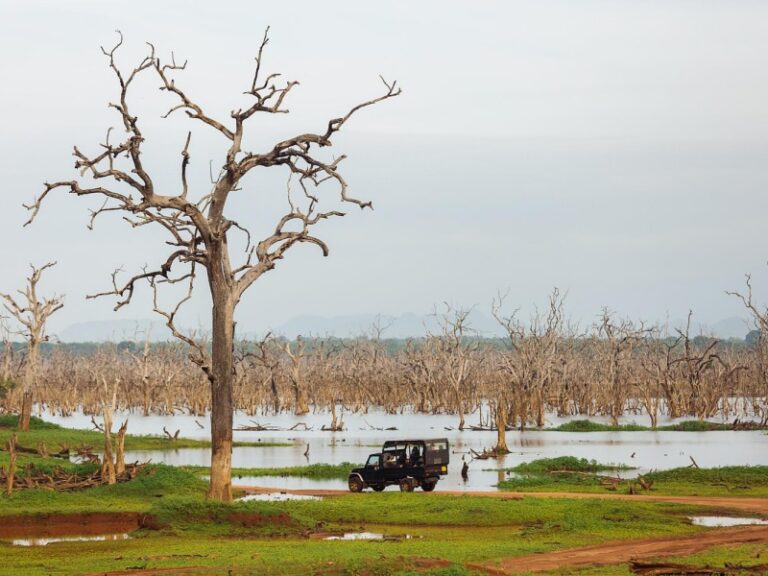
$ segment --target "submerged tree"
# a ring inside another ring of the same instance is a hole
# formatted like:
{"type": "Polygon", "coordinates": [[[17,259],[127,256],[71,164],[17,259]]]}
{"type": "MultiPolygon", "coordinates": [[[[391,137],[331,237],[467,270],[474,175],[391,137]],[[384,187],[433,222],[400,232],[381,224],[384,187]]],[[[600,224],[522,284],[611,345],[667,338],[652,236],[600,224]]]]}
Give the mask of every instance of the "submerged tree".
{"type": "Polygon", "coordinates": [[[19,430],[25,431],[29,430],[33,400],[33,392],[36,383],[39,358],[40,345],[48,339],[45,330],[48,318],[63,307],[63,296],[54,296],[50,298],[41,298],[38,293],[37,288],[43,272],[57,263],[51,262],[39,268],[31,266],[32,271],[27,280],[25,289],[18,291],[22,299],[17,299],[8,294],[0,293],[0,298],[4,299],[4,307],[23,328],[20,333],[26,340],[27,344],[22,385],[22,401],[18,424],[19,430]]]}
{"type": "Polygon", "coordinates": [[[246,124],[257,113],[280,114],[289,112],[283,105],[290,91],[299,83],[293,81],[277,84],[280,74],[262,74],[262,54],[269,40],[266,32],[255,59],[255,71],[245,94],[253,100],[248,107],[234,110],[226,121],[213,118],[178,85],[174,76],[187,65],[161,61],[150,44],[148,55],[129,73],[122,72],[115,59],[123,38],[110,50],[101,49],[119,83],[119,101],[109,104],[120,116],[125,138],[119,143],[110,143],[110,132],[97,155],[88,155],[75,146],[74,154],[81,179],[47,183],[41,195],[28,208],[31,212],[30,222],[36,217],[44,199],[54,190],[63,189],[76,196],[96,196],[105,203],[92,213],[90,225],[100,214],[119,211],[134,228],[151,224],[167,231],[170,253],[157,269],[148,269],[120,283],[114,272],[111,290],[93,296],[117,296],[116,310],[131,301],[137,282],[148,281],[154,292],[154,310],[163,316],[173,335],[191,346],[190,358],[204,371],[211,385],[211,408],[212,462],[208,497],[218,500],[230,500],[235,328],[234,311],[244,292],[266,272],[273,269],[291,247],[303,243],[315,244],[327,256],[329,247],[311,231],[313,226],[326,219],[345,215],[339,210],[321,210],[318,188],[325,183],[335,184],[339,201],[364,209],[373,205],[347,195],[347,184],[338,169],[344,155],[326,161],[318,155],[318,149],[331,146],[333,137],[358,110],[401,94],[395,83],[385,83],[383,95],[352,107],[345,115],[330,120],[323,131],[302,133],[282,141],[259,153],[242,149],[246,124]],[[166,116],[178,111],[216,131],[228,142],[223,164],[209,192],[193,195],[187,178],[191,133],[187,133],[181,156],[179,193],[159,192],[141,157],[145,137],[129,105],[129,93],[136,79],[146,75],[154,76],[161,89],[176,99],[166,116]],[[256,168],[284,168],[289,179],[287,210],[267,236],[259,240],[227,213],[227,204],[235,191],[242,195],[243,178],[256,168]],[[211,352],[191,335],[182,332],[174,321],[182,305],[190,299],[198,268],[205,270],[212,301],[211,352]],[[176,284],[186,287],[184,296],[171,310],[163,310],[158,303],[158,286],[176,284]],[[243,233],[247,245],[243,262],[233,262],[229,241],[235,231],[243,233]],[[299,199],[291,197],[291,176],[300,189],[299,199]],[[83,177],[90,176],[92,183],[85,183],[83,177]]]}
{"type": "Polygon", "coordinates": [[[564,297],[556,287],[549,297],[547,314],[542,314],[537,310],[526,324],[517,317],[516,311],[506,316],[502,314],[505,295],[500,295],[492,302],[492,314],[506,334],[505,347],[499,355],[501,371],[508,380],[502,382],[497,394],[496,407],[497,444],[494,450],[498,453],[507,453],[506,428],[509,413],[519,418],[520,431],[524,430],[527,418],[532,417],[539,428],[543,427],[548,388],[552,385],[557,365],[558,350],[564,339],[563,329],[564,317],[563,307],[564,297]]]}

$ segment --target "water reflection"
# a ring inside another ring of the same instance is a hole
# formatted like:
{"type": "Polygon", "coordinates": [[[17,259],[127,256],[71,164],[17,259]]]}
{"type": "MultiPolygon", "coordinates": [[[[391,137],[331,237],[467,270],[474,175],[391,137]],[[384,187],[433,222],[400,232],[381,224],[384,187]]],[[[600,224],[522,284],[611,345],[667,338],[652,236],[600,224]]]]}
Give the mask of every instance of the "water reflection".
{"type": "MultiPolygon", "coordinates": [[[[344,414],[348,429],[340,433],[322,432],[320,428],[329,418],[325,412],[298,417],[288,414],[256,418],[239,413],[235,417],[235,426],[246,425],[253,419],[282,429],[262,432],[235,432],[235,441],[291,442],[288,447],[240,447],[233,450],[233,465],[237,467],[277,467],[302,466],[308,463],[361,463],[386,440],[407,437],[447,437],[452,450],[448,476],[441,480],[437,489],[465,490],[493,489],[503,474],[482,469],[510,467],[537,459],[564,455],[596,460],[602,463],[636,467],[638,473],[690,465],[692,456],[701,467],[768,464],[768,435],[761,431],[657,432],[601,432],[583,433],[538,431],[508,431],[507,440],[511,453],[497,460],[469,461],[469,474],[466,482],[461,479],[461,456],[495,446],[496,431],[455,430],[456,417],[452,415],[400,414],[395,415],[372,409],[366,415],[344,414]],[[311,430],[287,430],[303,421],[311,430]],[[308,444],[310,449],[308,459],[304,455],[308,444]],[[383,430],[394,425],[397,431],[383,430]]],[[[204,418],[185,415],[144,417],[138,414],[115,413],[115,422],[129,416],[129,434],[162,434],[163,426],[186,437],[209,439],[208,423],[204,418]],[[194,420],[206,425],[202,430],[194,420]]],[[[131,451],[126,456],[127,460],[162,462],[174,465],[210,466],[210,451],[206,449],[177,449],[164,451],[131,451]]],[[[270,485],[288,488],[346,488],[344,480],[316,481],[308,479],[279,477],[270,485]]],[[[91,429],[90,415],[77,414],[65,418],[43,414],[45,418],[69,427],[91,429]]],[[[238,484],[269,485],[264,478],[237,479],[238,484]]],[[[555,426],[567,420],[549,415],[546,426],[555,426]]],[[[622,423],[643,422],[642,417],[632,416],[623,418],[622,423]]]]}
{"type": "Polygon", "coordinates": [[[89,536],[46,537],[44,538],[35,538],[17,539],[10,541],[13,546],[31,547],[42,546],[46,546],[53,543],[70,542],[99,541],[117,541],[130,539],[130,535],[125,532],[120,534],[112,534],[89,536]]]}
{"type": "Polygon", "coordinates": [[[302,500],[323,500],[320,497],[308,495],[288,494],[284,492],[277,492],[273,493],[248,494],[236,500],[240,502],[258,501],[273,502],[280,502],[302,500]]]}
{"type": "Polygon", "coordinates": [[[768,525],[768,520],[753,518],[725,517],[719,516],[699,516],[690,518],[692,524],[700,526],[711,527],[729,527],[745,525],[768,525]]]}

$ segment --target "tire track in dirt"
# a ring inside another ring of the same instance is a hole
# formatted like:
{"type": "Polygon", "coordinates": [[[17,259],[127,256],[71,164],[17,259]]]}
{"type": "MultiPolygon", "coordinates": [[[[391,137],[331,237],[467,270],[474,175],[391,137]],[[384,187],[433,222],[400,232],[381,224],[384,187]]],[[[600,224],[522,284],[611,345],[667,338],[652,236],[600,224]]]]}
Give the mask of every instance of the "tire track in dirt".
{"type": "Polygon", "coordinates": [[[653,538],[630,541],[612,542],[593,546],[560,550],[546,553],[508,558],[480,564],[471,564],[466,567],[491,574],[506,575],[570,568],[599,567],[627,563],[633,560],[644,560],[661,557],[692,554],[700,552],[715,546],[755,543],[768,544],[768,526],[742,526],[744,527],[716,529],[698,534],[680,537],[653,538]]]}

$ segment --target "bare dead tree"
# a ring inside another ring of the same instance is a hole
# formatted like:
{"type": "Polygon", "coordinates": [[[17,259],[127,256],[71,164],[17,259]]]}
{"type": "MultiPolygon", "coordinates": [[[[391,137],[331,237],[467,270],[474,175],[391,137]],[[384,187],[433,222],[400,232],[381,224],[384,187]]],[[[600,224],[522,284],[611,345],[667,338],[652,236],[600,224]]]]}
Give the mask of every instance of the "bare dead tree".
{"type": "Polygon", "coordinates": [[[636,379],[635,383],[639,398],[643,405],[650,420],[651,426],[655,431],[658,424],[658,418],[662,402],[666,402],[666,407],[670,416],[677,417],[680,403],[677,397],[675,378],[676,351],[679,347],[682,338],[671,339],[663,337],[667,335],[655,328],[653,333],[643,340],[640,352],[640,365],[646,374],[636,379]]]}
{"type": "Polygon", "coordinates": [[[599,354],[598,377],[603,382],[605,391],[609,394],[608,405],[612,426],[618,426],[619,418],[624,413],[634,373],[630,368],[633,350],[649,331],[641,322],[638,326],[629,319],[615,319],[613,314],[604,307],[599,322],[595,327],[599,341],[599,354]]]}
{"type": "Polygon", "coordinates": [[[703,347],[695,347],[690,334],[691,324],[693,313],[689,311],[685,328],[676,330],[682,343],[683,354],[673,362],[680,364],[682,373],[686,381],[689,396],[688,401],[689,409],[693,410],[694,414],[702,420],[711,414],[704,393],[708,376],[713,372],[716,364],[721,361],[716,352],[719,341],[713,338],[709,339],[703,347]]]}
{"type": "Polygon", "coordinates": [[[18,428],[23,431],[29,430],[33,399],[32,392],[36,382],[38,366],[40,344],[48,339],[45,330],[48,319],[57,311],[63,307],[63,296],[53,296],[49,298],[41,298],[37,293],[38,284],[44,271],[54,266],[56,262],[50,262],[39,268],[31,266],[31,272],[24,290],[17,290],[22,299],[17,299],[8,294],[0,293],[0,298],[4,299],[4,307],[23,328],[20,333],[27,341],[26,357],[24,363],[24,372],[22,392],[22,405],[19,417],[18,428]]]}
{"type": "Polygon", "coordinates": [[[745,278],[745,283],[747,289],[745,293],[737,291],[727,291],[726,294],[733,296],[739,299],[747,310],[752,318],[753,323],[756,329],[762,334],[768,334],[768,306],[761,306],[754,300],[751,275],[747,274],[745,278]]]}
{"type": "Polygon", "coordinates": [[[498,434],[495,452],[500,453],[508,452],[505,436],[508,412],[516,413],[523,432],[527,418],[532,417],[538,427],[543,427],[548,388],[553,383],[559,343],[563,340],[562,328],[564,319],[563,306],[563,296],[556,287],[549,297],[547,314],[543,315],[537,310],[531,317],[527,325],[519,320],[515,311],[508,315],[503,315],[504,295],[499,295],[492,303],[492,314],[506,333],[506,349],[498,356],[501,370],[507,377],[498,390],[495,411],[498,434]]]}
{"type": "Polygon", "coordinates": [[[257,344],[257,351],[254,356],[257,362],[261,366],[266,370],[265,383],[268,382],[272,401],[272,409],[277,415],[281,408],[281,400],[278,388],[278,377],[280,362],[277,352],[273,343],[274,339],[270,331],[257,344]]]}
{"type": "Polygon", "coordinates": [[[757,393],[753,395],[754,412],[759,414],[762,422],[768,423],[768,306],[759,304],[754,299],[751,275],[747,274],[745,278],[746,292],[730,291],[726,293],[739,299],[750,315],[756,335],[750,349],[752,379],[756,382],[757,393]]]}
{"type": "Polygon", "coordinates": [[[463,430],[465,426],[465,415],[468,410],[467,404],[472,398],[471,388],[474,383],[475,372],[479,364],[478,344],[467,339],[475,333],[469,324],[469,316],[471,309],[456,308],[444,302],[445,311],[441,313],[435,311],[434,315],[440,328],[439,334],[435,336],[434,340],[438,346],[442,376],[449,383],[454,407],[459,416],[459,430],[463,430]]]}
{"type": "Polygon", "coordinates": [[[338,201],[361,208],[372,207],[372,203],[348,196],[347,183],[338,169],[345,156],[325,160],[317,152],[331,145],[334,135],[360,110],[401,94],[396,83],[386,83],[383,95],[356,105],[342,116],[330,120],[323,131],[302,133],[277,143],[262,153],[242,149],[246,124],[256,113],[285,114],[284,100],[298,83],[292,80],[278,85],[279,74],[262,74],[262,54],[269,40],[266,31],[256,57],[255,72],[245,93],[252,100],[249,106],[233,110],[228,120],[218,120],[204,111],[178,84],[175,75],[186,67],[172,56],[170,62],[161,61],[150,44],[147,56],[132,70],[124,74],[115,58],[123,41],[122,34],[113,49],[101,49],[120,86],[119,101],[110,104],[120,117],[124,134],[121,143],[111,143],[109,130],[101,152],[91,156],[74,148],[75,166],[80,172],[80,179],[47,183],[41,195],[27,207],[31,214],[28,223],[35,219],[45,198],[53,191],[64,190],[74,195],[100,198],[104,203],[91,214],[90,227],[103,213],[118,212],[135,228],[153,224],[168,233],[170,253],[158,268],[146,269],[121,283],[114,273],[112,289],[93,296],[113,295],[117,298],[116,310],[130,303],[137,283],[147,280],[155,291],[155,311],[162,315],[173,335],[191,346],[190,358],[203,370],[210,382],[212,451],[209,499],[231,501],[231,454],[232,442],[235,309],[244,292],[265,273],[273,269],[291,247],[304,243],[314,244],[327,256],[329,247],[311,231],[318,222],[345,215],[339,210],[320,210],[320,188],[324,183],[336,184],[338,201]],[[159,193],[141,157],[145,137],[129,104],[129,94],[137,78],[152,75],[175,101],[166,116],[181,110],[193,121],[202,123],[228,141],[225,158],[211,190],[193,200],[187,175],[190,158],[191,132],[187,134],[181,154],[180,191],[176,194],[159,193]],[[243,179],[256,169],[276,167],[286,170],[300,190],[300,198],[292,198],[289,178],[288,209],[270,233],[256,242],[249,230],[226,214],[227,204],[233,193],[242,190],[243,179]],[[191,298],[197,269],[205,269],[212,301],[212,346],[210,356],[205,346],[177,328],[176,318],[182,305],[191,298]],[[161,309],[157,302],[157,287],[170,284],[187,284],[187,293],[171,311],[161,309]],[[232,262],[229,239],[235,231],[245,234],[246,251],[242,262],[232,262]]]}

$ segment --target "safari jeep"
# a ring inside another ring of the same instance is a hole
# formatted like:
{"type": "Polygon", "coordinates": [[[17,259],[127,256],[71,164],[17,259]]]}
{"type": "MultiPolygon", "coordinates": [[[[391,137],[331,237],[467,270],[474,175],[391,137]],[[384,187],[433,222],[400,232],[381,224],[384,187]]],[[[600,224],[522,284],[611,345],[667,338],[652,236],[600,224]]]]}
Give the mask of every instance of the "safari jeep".
{"type": "Polygon", "coordinates": [[[420,486],[426,492],[433,491],[440,477],[446,474],[449,461],[449,446],[447,438],[440,439],[386,441],[381,452],[369,456],[365,466],[352,470],[348,479],[348,485],[351,492],[360,492],[368,486],[378,493],[390,485],[398,485],[401,491],[409,492],[420,486]]]}

